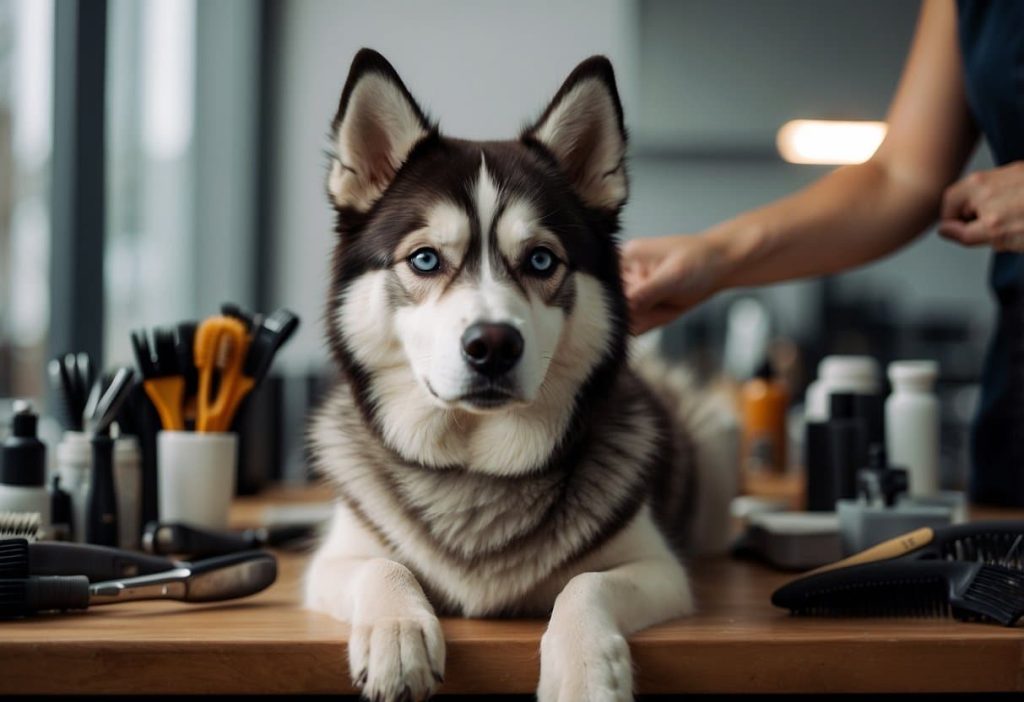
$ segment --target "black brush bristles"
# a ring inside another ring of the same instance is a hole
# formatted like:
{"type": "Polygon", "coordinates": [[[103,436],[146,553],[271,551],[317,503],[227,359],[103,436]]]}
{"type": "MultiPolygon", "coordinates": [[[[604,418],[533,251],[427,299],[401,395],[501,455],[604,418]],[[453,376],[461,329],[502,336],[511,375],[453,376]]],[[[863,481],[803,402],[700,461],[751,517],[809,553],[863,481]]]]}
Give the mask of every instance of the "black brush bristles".
{"type": "Polygon", "coordinates": [[[0,539],[0,578],[23,578],[29,576],[29,548],[27,539],[22,538],[0,539]]]}
{"type": "Polygon", "coordinates": [[[936,545],[941,557],[947,560],[956,560],[986,563],[1024,570],[1024,522],[985,522],[951,528],[947,535],[936,545]]]}
{"type": "MultiPolygon", "coordinates": [[[[1005,626],[1013,626],[1024,614],[1024,572],[1000,566],[988,565],[980,565],[976,574],[967,584],[965,591],[959,596],[966,605],[966,611],[979,614],[983,617],[994,620],[1005,626]]],[[[955,606],[958,598],[954,594],[951,598],[955,606]]]]}
{"type": "Polygon", "coordinates": [[[953,617],[960,620],[994,621],[1006,626],[1013,625],[1024,613],[1024,573],[1000,566],[958,561],[929,561],[893,560],[851,566],[801,577],[778,589],[772,596],[773,604],[803,616],[856,617],[921,617],[934,618],[953,617]]]}

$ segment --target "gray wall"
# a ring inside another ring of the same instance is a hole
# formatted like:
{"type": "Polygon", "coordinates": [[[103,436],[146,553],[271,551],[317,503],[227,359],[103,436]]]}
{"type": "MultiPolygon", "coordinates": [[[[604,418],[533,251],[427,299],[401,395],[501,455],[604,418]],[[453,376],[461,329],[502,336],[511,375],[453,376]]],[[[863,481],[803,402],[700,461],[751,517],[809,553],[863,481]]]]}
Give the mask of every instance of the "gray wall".
{"type": "Polygon", "coordinates": [[[353,54],[364,45],[380,50],[393,64],[423,107],[439,119],[445,132],[469,138],[501,138],[514,135],[527,119],[536,116],[577,62],[594,53],[607,53],[623,76],[623,97],[628,111],[633,104],[635,9],[632,3],[603,0],[476,2],[469,0],[441,0],[430,2],[304,0],[282,3],[274,121],[277,163],[274,216],[276,270],[273,282],[276,301],[298,310],[308,322],[282,357],[283,364],[299,367],[325,359],[320,318],[324,303],[332,221],[324,194],[326,134],[353,54]]]}
{"type": "MultiPolygon", "coordinates": [[[[282,3],[274,108],[274,301],[298,309],[308,322],[283,359],[294,369],[325,360],[321,324],[331,237],[331,215],[323,194],[328,126],[352,55],[361,45],[377,48],[391,60],[416,96],[450,134],[473,138],[510,136],[537,113],[575,63],[593,53],[606,53],[615,63],[633,144],[631,201],[624,215],[625,237],[695,231],[808,184],[826,169],[782,163],[774,153],[774,133],[784,121],[797,117],[882,118],[906,53],[917,11],[917,1],[766,0],[572,0],[505,3],[438,0],[432,3],[307,0],[282,3]]],[[[984,327],[992,316],[984,281],[989,253],[960,249],[928,233],[921,241],[887,260],[839,277],[839,289],[853,296],[881,289],[899,301],[899,313],[908,317],[956,305],[973,309],[984,327]]],[[[814,281],[782,285],[763,291],[784,330],[804,332],[818,291],[814,281]]]]}

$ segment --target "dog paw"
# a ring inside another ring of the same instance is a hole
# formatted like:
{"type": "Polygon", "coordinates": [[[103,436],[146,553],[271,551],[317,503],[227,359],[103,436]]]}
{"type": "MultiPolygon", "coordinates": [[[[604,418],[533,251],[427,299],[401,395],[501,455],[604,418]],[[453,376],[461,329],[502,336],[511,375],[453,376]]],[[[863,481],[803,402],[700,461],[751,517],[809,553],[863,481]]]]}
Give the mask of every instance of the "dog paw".
{"type": "Polygon", "coordinates": [[[549,629],[541,639],[541,674],[537,695],[539,702],[627,702],[633,699],[633,685],[632,664],[628,643],[622,635],[613,630],[597,631],[560,632],[549,629]]]}
{"type": "Polygon", "coordinates": [[[418,616],[385,618],[353,625],[348,645],[350,673],[353,681],[364,697],[375,702],[416,702],[429,698],[443,680],[445,645],[439,620],[432,613],[418,616]]]}

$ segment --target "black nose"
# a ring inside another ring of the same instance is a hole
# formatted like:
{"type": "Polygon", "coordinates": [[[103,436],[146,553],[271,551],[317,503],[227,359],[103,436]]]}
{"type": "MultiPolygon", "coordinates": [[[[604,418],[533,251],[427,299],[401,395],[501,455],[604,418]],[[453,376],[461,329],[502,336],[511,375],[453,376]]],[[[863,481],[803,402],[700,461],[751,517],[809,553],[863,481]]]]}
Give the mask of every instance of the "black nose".
{"type": "Polygon", "coordinates": [[[467,328],[461,338],[463,355],[470,366],[483,375],[490,377],[501,375],[511,369],[522,355],[524,342],[520,333],[512,325],[501,323],[477,323],[467,328]]]}

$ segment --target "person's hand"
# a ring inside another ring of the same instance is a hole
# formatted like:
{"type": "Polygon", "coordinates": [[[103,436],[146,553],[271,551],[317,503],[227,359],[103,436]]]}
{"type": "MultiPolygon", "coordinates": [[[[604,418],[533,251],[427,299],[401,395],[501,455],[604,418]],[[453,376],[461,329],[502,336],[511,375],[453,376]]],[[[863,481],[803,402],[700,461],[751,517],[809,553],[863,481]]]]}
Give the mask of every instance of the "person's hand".
{"type": "Polygon", "coordinates": [[[716,292],[721,259],[717,249],[702,235],[675,235],[663,237],[629,240],[621,248],[621,273],[630,308],[631,330],[637,334],[667,323],[716,292]]]}
{"type": "Polygon", "coordinates": [[[946,189],[944,194],[938,231],[944,237],[966,246],[991,246],[997,251],[1024,252],[1024,161],[1019,161],[991,170],[972,173],[946,189]]]}

